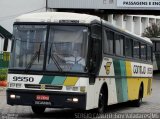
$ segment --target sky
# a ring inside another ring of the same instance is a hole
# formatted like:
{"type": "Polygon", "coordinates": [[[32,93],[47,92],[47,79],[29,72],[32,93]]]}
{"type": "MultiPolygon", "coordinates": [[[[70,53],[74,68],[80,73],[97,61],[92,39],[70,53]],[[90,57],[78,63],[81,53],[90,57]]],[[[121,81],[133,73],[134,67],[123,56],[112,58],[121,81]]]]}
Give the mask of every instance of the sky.
{"type": "Polygon", "coordinates": [[[41,12],[46,10],[45,7],[46,4],[46,0],[0,0],[0,25],[6,29],[10,32],[12,33],[14,20],[15,18],[23,14],[35,12],[41,12]]]}

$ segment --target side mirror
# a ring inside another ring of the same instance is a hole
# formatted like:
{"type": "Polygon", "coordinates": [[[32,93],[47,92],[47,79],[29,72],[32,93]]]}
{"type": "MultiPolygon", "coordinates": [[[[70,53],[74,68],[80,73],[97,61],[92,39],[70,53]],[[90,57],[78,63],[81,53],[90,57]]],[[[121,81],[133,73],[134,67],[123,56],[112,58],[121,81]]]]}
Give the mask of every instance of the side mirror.
{"type": "Polygon", "coordinates": [[[7,51],[8,45],[8,39],[5,38],[4,40],[4,44],[3,51],[7,51]]]}
{"type": "Polygon", "coordinates": [[[89,65],[90,70],[89,68],[90,72],[93,72],[91,73],[95,74],[95,70],[96,66],[95,60],[94,62],[93,59],[90,59],[90,67],[89,65]]]}
{"type": "Polygon", "coordinates": [[[87,35],[88,31],[89,30],[85,29],[83,31],[83,40],[86,41],[87,41],[88,33],[87,35]]]}

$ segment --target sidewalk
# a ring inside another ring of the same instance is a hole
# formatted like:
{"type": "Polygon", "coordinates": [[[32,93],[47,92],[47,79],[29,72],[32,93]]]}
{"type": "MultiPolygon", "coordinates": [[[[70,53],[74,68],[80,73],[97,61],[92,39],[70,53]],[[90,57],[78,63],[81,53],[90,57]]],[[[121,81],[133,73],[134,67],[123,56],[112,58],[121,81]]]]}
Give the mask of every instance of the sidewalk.
{"type": "Polygon", "coordinates": [[[0,95],[4,95],[5,90],[6,92],[6,87],[0,87],[0,95]]]}

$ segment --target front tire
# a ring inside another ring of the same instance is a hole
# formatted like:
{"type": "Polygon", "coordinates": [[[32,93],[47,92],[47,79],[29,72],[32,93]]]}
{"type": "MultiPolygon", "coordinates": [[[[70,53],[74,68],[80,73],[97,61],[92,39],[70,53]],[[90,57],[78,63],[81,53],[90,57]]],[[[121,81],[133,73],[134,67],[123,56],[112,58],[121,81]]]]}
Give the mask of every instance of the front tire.
{"type": "Polygon", "coordinates": [[[107,97],[105,92],[102,88],[99,95],[99,97],[98,110],[97,108],[98,113],[104,113],[107,107],[107,97]]]}
{"type": "Polygon", "coordinates": [[[138,99],[133,101],[134,103],[135,108],[136,107],[140,107],[142,102],[143,94],[143,88],[141,84],[139,91],[139,95],[138,99]]]}
{"type": "Polygon", "coordinates": [[[32,111],[36,114],[40,114],[44,113],[44,112],[46,108],[45,107],[35,106],[30,107],[32,108],[32,111]]]}

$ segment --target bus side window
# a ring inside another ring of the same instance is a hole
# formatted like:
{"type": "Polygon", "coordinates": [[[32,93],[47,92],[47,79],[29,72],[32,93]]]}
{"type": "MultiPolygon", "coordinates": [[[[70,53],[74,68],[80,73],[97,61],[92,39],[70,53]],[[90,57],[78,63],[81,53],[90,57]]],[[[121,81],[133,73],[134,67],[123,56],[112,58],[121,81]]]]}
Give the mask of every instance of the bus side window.
{"type": "Polygon", "coordinates": [[[129,38],[126,38],[125,41],[125,53],[127,57],[132,57],[132,52],[133,40],[129,38]]]}
{"type": "Polygon", "coordinates": [[[140,43],[138,41],[134,41],[133,44],[133,54],[134,58],[140,58],[140,43]]]}
{"type": "Polygon", "coordinates": [[[151,46],[147,46],[147,60],[150,61],[152,60],[152,50],[151,46]]]}
{"type": "Polygon", "coordinates": [[[153,51],[156,51],[156,43],[157,42],[153,41],[153,51]]]}
{"type": "Polygon", "coordinates": [[[114,32],[111,31],[107,29],[105,29],[104,34],[104,53],[109,54],[113,54],[114,52],[113,47],[114,49],[114,44],[113,46],[114,42],[114,32]]]}
{"type": "Polygon", "coordinates": [[[146,58],[146,45],[142,43],[141,44],[141,59],[146,60],[147,56],[146,58]]]}
{"type": "Polygon", "coordinates": [[[124,44],[124,37],[122,35],[116,34],[115,35],[115,51],[116,55],[120,56],[124,56],[124,48],[123,50],[124,44]]]}

